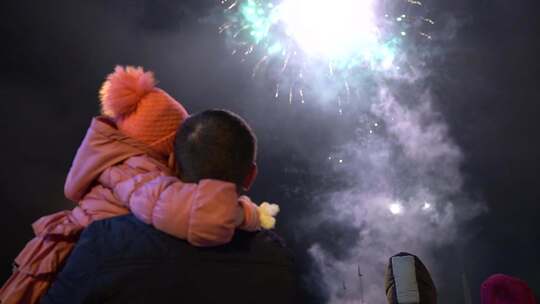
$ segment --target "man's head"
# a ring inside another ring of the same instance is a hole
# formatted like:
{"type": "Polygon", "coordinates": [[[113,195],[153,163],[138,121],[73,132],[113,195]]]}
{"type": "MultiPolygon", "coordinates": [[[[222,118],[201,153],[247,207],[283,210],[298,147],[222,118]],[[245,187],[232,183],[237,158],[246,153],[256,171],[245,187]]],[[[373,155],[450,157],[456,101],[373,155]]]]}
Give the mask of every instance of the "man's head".
{"type": "Polygon", "coordinates": [[[177,134],[175,151],[180,179],[185,182],[198,182],[202,179],[217,179],[234,183],[241,189],[247,191],[255,180],[257,169],[255,164],[256,152],[256,138],[247,123],[240,116],[225,110],[208,110],[190,116],[183,123],[177,134]]]}

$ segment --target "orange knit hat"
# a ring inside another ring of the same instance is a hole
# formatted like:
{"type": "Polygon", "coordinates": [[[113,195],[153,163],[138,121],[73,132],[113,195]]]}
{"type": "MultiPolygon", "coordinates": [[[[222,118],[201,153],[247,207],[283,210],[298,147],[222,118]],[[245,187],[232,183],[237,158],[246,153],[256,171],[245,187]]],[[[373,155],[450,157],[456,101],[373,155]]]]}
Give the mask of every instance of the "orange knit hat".
{"type": "Polygon", "coordinates": [[[189,115],[182,105],[164,91],[156,87],[153,73],[144,71],[142,67],[128,67],[117,66],[114,72],[109,74],[100,91],[102,113],[114,119],[119,130],[125,134],[146,144],[155,151],[165,156],[172,153],[176,132],[182,121],[189,115]]]}

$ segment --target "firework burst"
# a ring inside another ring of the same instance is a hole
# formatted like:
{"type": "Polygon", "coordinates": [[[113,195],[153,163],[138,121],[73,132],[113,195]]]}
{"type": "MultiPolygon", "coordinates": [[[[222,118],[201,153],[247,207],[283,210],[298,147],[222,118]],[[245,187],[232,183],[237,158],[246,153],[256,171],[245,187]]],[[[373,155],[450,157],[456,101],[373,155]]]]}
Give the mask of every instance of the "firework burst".
{"type": "MultiPolygon", "coordinates": [[[[405,14],[404,10],[397,14],[388,12],[379,13],[386,8],[383,0],[283,0],[279,1],[265,0],[223,0],[227,22],[220,27],[220,32],[227,34],[233,41],[233,55],[241,55],[243,61],[249,56],[258,56],[251,75],[255,77],[263,72],[268,75],[272,75],[275,82],[275,99],[285,94],[289,102],[298,101],[304,104],[304,95],[309,83],[322,83],[338,92],[336,96],[339,111],[343,98],[349,99],[351,95],[351,86],[358,86],[359,75],[390,74],[399,71],[402,55],[402,46],[409,37],[416,36],[431,40],[431,34],[416,30],[415,23],[434,24],[433,20],[425,17],[405,14]]],[[[403,5],[421,7],[421,1],[403,0],[403,5]]]]}

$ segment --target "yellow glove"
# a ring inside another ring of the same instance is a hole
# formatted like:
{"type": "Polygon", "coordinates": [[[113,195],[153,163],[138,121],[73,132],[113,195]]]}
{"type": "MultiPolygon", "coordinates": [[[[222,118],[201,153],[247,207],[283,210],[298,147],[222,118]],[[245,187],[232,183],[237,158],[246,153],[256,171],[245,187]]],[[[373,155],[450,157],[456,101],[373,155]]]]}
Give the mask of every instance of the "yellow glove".
{"type": "Polygon", "coordinates": [[[278,213],[280,210],[279,205],[275,204],[270,204],[267,202],[263,202],[258,208],[260,224],[262,228],[267,229],[273,229],[275,226],[276,221],[275,217],[278,213]]]}

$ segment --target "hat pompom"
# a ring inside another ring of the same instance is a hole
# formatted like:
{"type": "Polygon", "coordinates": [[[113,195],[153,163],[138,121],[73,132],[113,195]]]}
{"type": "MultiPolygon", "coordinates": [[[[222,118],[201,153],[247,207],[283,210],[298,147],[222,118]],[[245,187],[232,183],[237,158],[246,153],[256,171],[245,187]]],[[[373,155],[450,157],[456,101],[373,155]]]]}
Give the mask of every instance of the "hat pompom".
{"type": "Polygon", "coordinates": [[[138,67],[126,66],[128,67],[117,66],[114,72],[108,75],[107,79],[100,89],[100,97],[102,109],[102,113],[113,118],[122,118],[134,112],[137,108],[137,106],[143,97],[154,89],[155,85],[155,79],[152,72],[145,72],[142,67],[138,67]]]}

